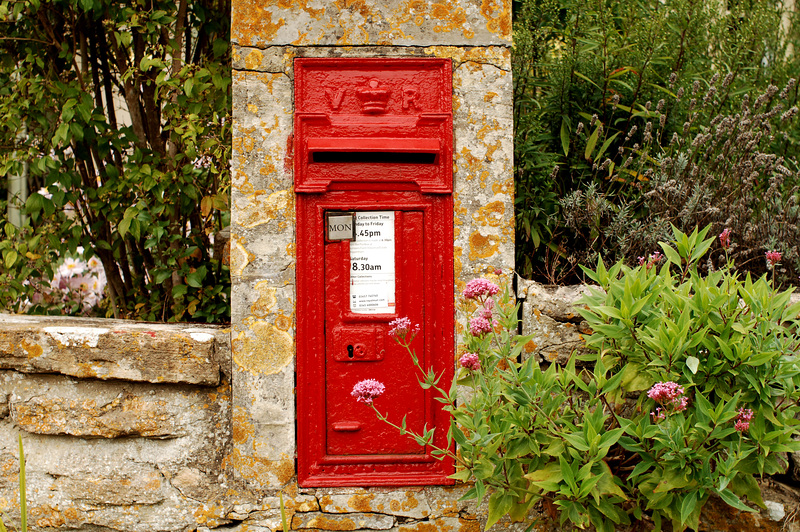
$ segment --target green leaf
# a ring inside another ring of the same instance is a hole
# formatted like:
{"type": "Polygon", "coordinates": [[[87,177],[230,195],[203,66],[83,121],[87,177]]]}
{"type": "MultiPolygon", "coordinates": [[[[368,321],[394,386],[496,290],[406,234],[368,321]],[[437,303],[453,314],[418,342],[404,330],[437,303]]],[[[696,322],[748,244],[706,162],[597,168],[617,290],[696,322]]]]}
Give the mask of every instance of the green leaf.
{"type": "Polygon", "coordinates": [[[128,232],[133,218],[129,218],[125,217],[118,225],[117,230],[121,237],[124,237],[128,232]]]}
{"type": "Polygon", "coordinates": [[[489,507],[486,526],[487,530],[497,522],[501,518],[509,512],[513,503],[513,498],[509,495],[504,493],[496,492],[490,496],[489,503],[489,507]]]}
{"type": "Polygon", "coordinates": [[[600,129],[599,124],[589,138],[586,145],[584,154],[584,158],[591,161],[591,157],[597,142],[600,129]]]}
{"type": "Polygon", "coordinates": [[[568,124],[566,118],[562,118],[562,122],[560,132],[560,138],[563,152],[566,157],[569,153],[569,140],[570,142],[569,133],[569,129],[568,124]]]}
{"type": "Polygon", "coordinates": [[[599,160],[604,156],[608,148],[614,140],[621,132],[618,132],[606,139],[606,140],[601,147],[597,154],[596,159],[599,160]]]}
{"type": "Polygon", "coordinates": [[[204,276],[199,270],[186,275],[186,283],[190,286],[196,288],[202,288],[202,281],[204,276]]]}
{"type": "Polygon", "coordinates": [[[739,510],[748,512],[753,513],[758,513],[758,510],[749,507],[742,502],[731,490],[726,488],[727,489],[719,490],[717,491],[718,495],[729,505],[739,510]]]}
{"type": "Polygon", "coordinates": [[[8,251],[8,252],[5,256],[5,265],[7,269],[11,269],[15,263],[18,257],[17,251],[12,249],[8,251]]]}
{"type": "Polygon", "coordinates": [[[693,374],[696,374],[699,367],[700,362],[698,358],[693,356],[689,356],[686,360],[686,364],[687,366],[693,374]]]}
{"type": "Polygon", "coordinates": [[[680,255],[677,250],[668,244],[662,242],[658,242],[669,262],[677,266],[682,266],[682,261],[680,255]]]}
{"type": "Polygon", "coordinates": [[[692,491],[685,496],[682,502],[680,512],[680,520],[682,524],[686,523],[689,517],[694,511],[696,507],[698,499],[697,498],[697,491],[692,491]]]}

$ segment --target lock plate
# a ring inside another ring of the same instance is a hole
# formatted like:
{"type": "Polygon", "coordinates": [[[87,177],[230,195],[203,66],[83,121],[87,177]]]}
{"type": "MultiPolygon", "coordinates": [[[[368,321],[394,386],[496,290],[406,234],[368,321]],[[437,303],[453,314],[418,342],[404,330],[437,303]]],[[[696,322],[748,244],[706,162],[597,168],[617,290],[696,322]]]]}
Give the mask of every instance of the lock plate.
{"type": "Polygon", "coordinates": [[[383,360],[385,353],[384,338],[386,334],[385,327],[370,325],[348,326],[338,326],[333,329],[333,359],[340,362],[366,362],[383,360]]]}

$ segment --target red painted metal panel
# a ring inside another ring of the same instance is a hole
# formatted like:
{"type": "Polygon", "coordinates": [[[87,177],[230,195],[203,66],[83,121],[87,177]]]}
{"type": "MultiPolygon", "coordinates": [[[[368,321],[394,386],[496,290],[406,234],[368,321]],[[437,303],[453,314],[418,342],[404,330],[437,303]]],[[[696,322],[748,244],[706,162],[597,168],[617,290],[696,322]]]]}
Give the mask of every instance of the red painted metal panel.
{"type": "Polygon", "coordinates": [[[313,58],[303,58],[295,60],[295,110],[294,165],[295,188],[297,192],[322,192],[339,189],[418,190],[428,193],[452,193],[452,159],[451,64],[449,59],[387,59],[381,58],[336,60],[313,58]],[[330,146],[331,139],[339,139],[342,147],[362,145],[356,151],[376,151],[364,144],[364,139],[372,139],[373,146],[382,141],[387,152],[425,151],[434,154],[437,161],[448,161],[444,164],[420,164],[419,160],[385,162],[370,160],[354,164],[343,164],[328,159],[316,160],[312,154],[323,145],[330,146]],[[435,147],[431,141],[439,141],[435,147]]]}
{"type": "Polygon", "coordinates": [[[295,64],[297,118],[294,138],[297,203],[297,375],[298,481],[304,486],[451,484],[452,462],[435,460],[430,451],[378,420],[372,410],[349,395],[357,381],[374,378],[386,385],[386,392],[374,402],[377,408],[398,424],[405,415],[407,426],[417,432],[436,426],[435,446],[445,447],[449,418],[429,390],[422,390],[409,355],[388,334],[391,320],[405,316],[421,326],[413,345],[422,365],[443,375],[441,385],[447,390],[454,370],[453,267],[452,134],[450,60],[390,59],[336,60],[298,59],[295,64]],[[351,247],[366,242],[327,241],[324,232],[325,212],[377,212],[394,213],[394,301],[378,313],[366,313],[353,306],[353,286],[351,247]],[[329,154],[315,159],[315,153],[329,154]]]}

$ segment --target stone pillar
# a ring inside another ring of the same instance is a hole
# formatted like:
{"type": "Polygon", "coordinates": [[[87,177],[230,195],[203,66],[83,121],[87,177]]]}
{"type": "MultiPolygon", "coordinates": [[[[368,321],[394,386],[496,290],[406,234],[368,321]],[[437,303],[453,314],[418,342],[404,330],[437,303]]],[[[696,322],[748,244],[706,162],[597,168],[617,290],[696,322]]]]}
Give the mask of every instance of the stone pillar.
{"type": "Polygon", "coordinates": [[[469,279],[488,274],[509,278],[514,258],[512,92],[510,57],[511,35],[511,0],[298,0],[294,1],[234,0],[232,10],[234,135],[233,139],[231,236],[234,470],[254,490],[274,490],[291,484],[295,476],[295,433],[294,370],[295,278],[304,273],[295,271],[295,213],[292,172],[293,59],[297,57],[445,57],[453,59],[455,258],[455,298],[469,279]]]}

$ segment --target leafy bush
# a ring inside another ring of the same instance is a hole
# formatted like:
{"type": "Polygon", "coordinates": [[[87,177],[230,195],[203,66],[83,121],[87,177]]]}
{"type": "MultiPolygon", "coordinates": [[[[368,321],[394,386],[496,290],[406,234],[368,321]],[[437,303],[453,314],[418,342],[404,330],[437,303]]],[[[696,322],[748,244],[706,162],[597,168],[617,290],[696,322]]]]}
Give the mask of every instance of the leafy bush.
{"type": "MultiPolygon", "coordinates": [[[[453,416],[448,438],[458,444],[458,453],[440,448],[435,453],[452,455],[460,466],[453,478],[475,481],[465,498],[489,498],[489,527],[505,514],[522,521],[534,507],[563,526],[612,531],[648,521],[659,531],[668,521],[675,530],[696,529],[702,507],[712,495],[742,511],[754,511],[741,499],[763,506],[756,477],[782,472],[779,453],[800,449],[792,437],[799,425],[800,375],[796,331],[800,305],[788,306],[790,292],[776,293],[769,278],[741,277],[727,266],[703,276],[697,267],[713,243],[707,229],[687,235],[675,229],[673,245],[662,244],[663,255],[655,254],[633,269],[620,262],[607,269],[602,261],[586,274],[600,285],[582,300],[587,307],[581,312],[594,331],[585,339],[591,355],[573,356],[565,366],[540,367],[533,358],[519,359],[528,338],[516,335],[517,312],[506,291],[495,305],[496,286],[485,280],[472,281],[464,292],[473,315],[464,336],[458,383],[469,390],[461,404],[456,402],[457,383],[449,390],[440,389],[436,376],[420,367],[420,385],[436,388],[453,416]]],[[[410,351],[411,324],[396,324],[394,334],[410,351]]],[[[378,400],[383,388],[372,383],[368,400],[381,418],[378,400]]],[[[433,431],[412,435],[420,444],[431,444],[433,431]]]]}
{"type": "MultiPolygon", "coordinates": [[[[21,232],[33,232],[63,260],[82,247],[101,261],[108,279],[109,312],[119,317],[172,321],[180,320],[223,321],[230,317],[228,268],[213,253],[213,236],[228,223],[229,158],[231,148],[229,34],[230,1],[191,0],[143,2],[99,0],[0,1],[0,23],[5,37],[0,41],[0,176],[27,175],[30,195],[11,200],[24,203],[31,225],[21,232]]],[[[6,268],[17,281],[30,266],[16,241],[16,261],[10,251],[4,258],[6,268]]],[[[0,306],[13,309],[19,299],[0,293],[0,306]]],[[[49,281],[55,267],[37,269],[49,281]]],[[[32,299],[31,289],[22,288],[25,298],[32,299]]],[[[63,313],[63,306],[41,310],[63,313]]]]}
{"type": "MultiPolygon", "coordinates": [[[[710,122],[716,115],[733,116],[739,112],[742,95],[770,85],[781,86],[800,73],[795,49],[800,44],[794,12],[785,10],[782,3],[722,3],[691,0],[647,0],[636,2],[557,0],[523,0],[514,3],[514,89],[517,270],[523,275],[547,282],[574,282],[582,278],[578,264],[595,263],[588,255],[604,254],[607,260],[627,259],[631,263],[647,251],[646,242],[637,241],[637,236],[658,233],[657,238],[669,238],[669,221],[657,225],[650,208],[660,209],[657,198],[645,195],[646,180],[619,170],[637,145],[645,146],[646,122],[654,119],[658,100],[666,99],[660,136],[653,135],[648,156],[657,161],[676,133],[690,145],[704,126],[714,128],[710,122]],[[676,102],[672,76],[691,87],[698,80],[704,93],[715,72],[728,82],[701,114],[689,109],[691,97],[676,102]],[[618,172],[609,172],[608,158],[618,172]],[[639,224],[660,230],[645,231],[639,224]],[[633,125],[639,129],[629,137],[633,125]]],[[[788,158],[798,140],[796,129],[784,126],[762,142],[758,151],[788,158]]],[[[794,174],[786,183],[779,205],[762,204],[765,214],[749,222],[761,232],[770,224],[764,219],[779,216],[796,181],[794,174]]],[[[739,240],[740,250],[756,257],[760,251],[739,240]]],[[[787,95],[786,109],[797,102],[797,87],[787,95]]],[[[690,232],[695,223],[705,226],[711,219],[679,226],[690,232]]],[[[790,270],[785,277],[793,282],[797,279],[790,270]]],[[[740,239],[746,233],[734,228],[740,239]]],[[[795,172],[796,168],[785,162],[784,166],[795,172]]],[[[749,267],[744,260],[737,265],[749,267]]]]}
{"type": "MultiPolygon", "coordinates": [[[[592,172],[597,179],[629,183],[637,193],[628,198],[609,192],[601,192],[593,182],[585,191],[577,190],[560,200],[565,223],[575,233],[598,243],[588,249],[574,252],[581,263],[594,259],[601,248],[605,257],[631,260],[654,249],[658,241],[670,238],[672,225],[684,231],[710,224],[719,231],[726,227],[730,232],[732,245],[727,256],[716,246],[713,254],[719,262],[730,260],[741,270],[760,274],[766,271],[765,250],[783,251],[783,263],[776,280],[794,283],[800,270],[800,215],[797,159],[779,154],[786,152],[787,144],[777,140],[794,129],[797,107],[786,105],[796,87],[792,78],[781,91],[775,85],[751,100],[746,95],[736,112],[719,112],[719,102],[729,99],[732,74],[723,79],[715,75],[704,90],[697,81],[688,90],[678,89],[674,98],[663,99],[641,116],[643,124],[632,126],[619,150],[626,160],[617,163],[608,158],[594,164],[592,172]],[[667,142],[667,108],[676,109],[686,101],[688,114],[681,133],[675,132],[667,142]],[[637,129],[642,129],[642,137],[638,139],[637,129]]],[[[593,139],[600,125],[591,136],[585,135],[588,148],[605,140],[604,133],[593,139]]]]}

